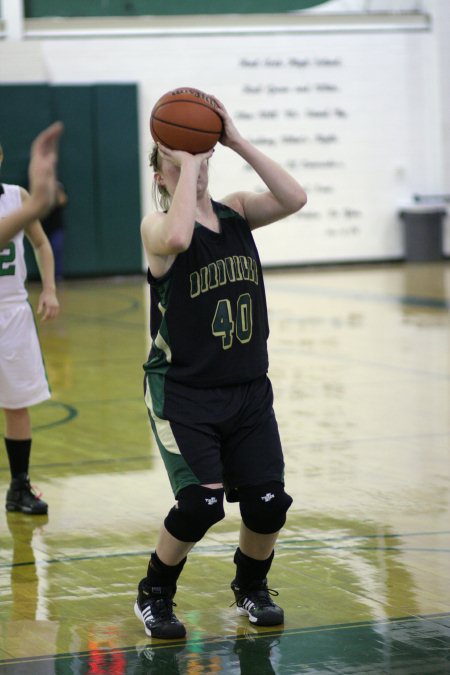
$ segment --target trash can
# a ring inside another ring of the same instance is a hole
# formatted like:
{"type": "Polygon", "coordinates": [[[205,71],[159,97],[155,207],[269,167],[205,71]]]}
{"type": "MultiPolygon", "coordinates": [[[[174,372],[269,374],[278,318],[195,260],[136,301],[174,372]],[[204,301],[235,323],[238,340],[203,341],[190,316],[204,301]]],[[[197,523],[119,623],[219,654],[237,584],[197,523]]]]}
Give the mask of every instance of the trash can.
{"type": "Polygon", "coordinates": [[[416,262],[431,261],[440,261],[443,257],[443,220],[446,215],[446,209],[440,206],[424,205],[415,205],[401,210],[399,214],[403,222],[403,227],[405,258],[408,261],[416,262]]]}

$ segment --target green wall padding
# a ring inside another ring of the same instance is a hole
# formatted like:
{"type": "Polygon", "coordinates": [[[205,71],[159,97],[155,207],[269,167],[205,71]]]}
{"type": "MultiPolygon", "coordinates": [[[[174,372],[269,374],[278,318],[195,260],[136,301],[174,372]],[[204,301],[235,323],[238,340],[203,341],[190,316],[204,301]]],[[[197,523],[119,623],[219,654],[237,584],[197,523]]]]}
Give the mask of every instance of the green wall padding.
{"type": "Polygon", "coordinates": [[[24,186],[28,183],[27,170],[31,142],[38,132],[47,126],[52,119],[48,85],[42,84],[31,84],[26,86],[10,85],[0,85],[0,142],[3,146],[4,156],[0,179],[11,183],[18,183],[24,186]],[[9,180],[4,179],[6,175],[9,180]]]}
{"type": "MultiPolygon", "coordinates": [[[[0,140],[4,147],[5,159],[0,176],[1,181],[27,186],[27,168],[30,144],[35,135],[52,121],[59,119],[64,122],[65,129],[61,145],[59,174],[69,196],[69,202],[64,211],[64,276],[73,277],[131,273],[140,273],[142,269],[141,249],[139,228],[141,216],[140,207],[137,101],[137,87],[133,84],[119,85],[0,85],[0,140]]],[[[34,256],[27,245],[27,263],[30,280],[38,277],[34,256]]]]}
{"type": "Polygon", "coordinates": [[[135,271],[137,260],[141,266],[140,209],[140,181],[138,159],[139,153],[138,127],[135,85],[98,85],[94,90],[96,155],[97,159],[97,201],[99,213],[98,232],[102,244],[100,249],[99,266],[102,273],[135,271]]]}
{"type": "Polygon", "coordinates": [[[220,14],[234,13],[239,14],[266,13],[279,13],[296,11],[310,8],[327,2],[330,0],[210,0],[206,2],[199,0],[175,0],[171,2],[163,0],[25,0],[25,16],[29,18],[36,17],[61,16],[65,17],[96,16],[127,16],[160,15],[173,16],[177,15],[220,14]]]}
{"type": "MultiPolygon", "coordinates": [[[[3,148],[4,158],[0,174],[0,182],[15,184],[28,188],[28,177],[27,168],[29,160],[31,143],[35,136],[53,120],[52,115],[48,84],[32,84],[23,86],[13,85],[0,85],[0,142],[3,148]]],[[[33,279],[37,277],[39,271],[27,240],[25,240],[26,259],[29,278],[33,279]]]]}
{"type": "Polygon", "coordinates": [[[94,118],[94,98],[91,86],[65,86],[51,87],[51,96],[55,119],[62,119],[65,126],[59,165],[59,174],[69,198],[69,202],[64,210],[64,268],[66,276],[79,276],[96,274],[99,266],[100,252],[102,243],[97,231],[99,218],[96,196],[97,181],[94,118]]]}

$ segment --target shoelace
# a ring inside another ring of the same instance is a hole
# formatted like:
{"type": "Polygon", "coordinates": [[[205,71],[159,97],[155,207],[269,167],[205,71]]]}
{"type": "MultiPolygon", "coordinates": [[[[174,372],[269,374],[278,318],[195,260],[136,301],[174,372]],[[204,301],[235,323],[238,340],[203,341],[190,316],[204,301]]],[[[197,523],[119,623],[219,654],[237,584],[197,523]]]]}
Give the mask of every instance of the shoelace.
{"type": "Polygon", "coordinates": [[[259,589],[251,590],[247,592],[242,592],[237,599],[229,606],[231,607],[235,605],[242,606],[242,603],[247,599],[254,600],[252,599],[256,596],[259,601],[258,603],[260,607],[271,606],[273,603],[270,596],[274,597],[279,595],[279,592],[273,589],[268,588],[259,589]]]}
{"type": "Polygon", "coordinates": [[[148,599],[151,604],[153,610],[153,606],[157,609],[158,615],[162,618],[167,618],[171,619],[173,616],[173,607],[177,605],[174,601],[167,597],[163,597],[157,598],[153,597],[148,599]]]}
{"type": "Polygon", "coordinates": [[[24,484],[22,490],[28,493],[34,498],[38,500],[41,498],[43,494],[36,486],[32,486],[29,480],[26,480],[24,484]]]}
{"type": "Polygon", "coordinates": [[[43,493],[36,487],[38,486],[32,486],[29,482],[27,486],[29,490],[29,491],[36,500],[38,500],[42,497],[43,493]]]}

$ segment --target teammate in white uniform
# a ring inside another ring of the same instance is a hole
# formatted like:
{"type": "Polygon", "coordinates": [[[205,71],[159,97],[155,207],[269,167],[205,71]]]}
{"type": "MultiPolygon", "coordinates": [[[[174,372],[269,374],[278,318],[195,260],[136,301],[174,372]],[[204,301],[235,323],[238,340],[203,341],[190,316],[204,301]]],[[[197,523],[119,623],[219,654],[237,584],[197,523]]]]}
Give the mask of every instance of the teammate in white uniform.
{"type": "MultiPolygon", "coordinates": [[[[35,324],[25,285],[26,275],[23,240],[25,234],[31,243],[39,267],[43,288],[39,299],[37,313],[42,315],[43,321],[56,317],[59,311],[54,275],[54,259],[50,244],[36,216],[45,213],[43,200],[39,209],[36,200],[36,182],[31,181],[32,197],[21,187],[4,184],[0,185],[0,236],[4,227],[8,234],[14,234],[10,227],[11,223],[15,226],[22,218],[25,229],[17,233],[5,245],[3,236],[0,240],[2,245],[0,252],[0,406],[5,412],[5,442],[11,473],[11,482],[6,499],[6,510],[33,514],[47,514],[48,506],[32,489],[28,475],[31,446],[31,423],[28,407],[48,399],[50,394],[35,324]]],[[[0,147],[0,161],[3,156],[0,147]]]]}

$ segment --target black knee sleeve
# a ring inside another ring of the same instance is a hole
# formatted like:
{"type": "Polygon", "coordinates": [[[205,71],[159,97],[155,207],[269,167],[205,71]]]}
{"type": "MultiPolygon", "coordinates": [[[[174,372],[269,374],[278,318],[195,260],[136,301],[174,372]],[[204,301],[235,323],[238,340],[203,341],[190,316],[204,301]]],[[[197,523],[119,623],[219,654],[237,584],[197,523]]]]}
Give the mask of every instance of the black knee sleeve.
{"type": "Polygon", "coordinates": [[[198,485],[191,485],[181,490],[178,495],[178,505],[172,508],[166,518],[164,524],[169,533],[180,541],[189,542],[195,542],[200,541],[211,526],[223,519],[225,515],[223,506],[224,488],[213,489],[198,485]]]}
{"type": "Polygon", "coordinates": [[[286,513],[293,501],[291,497],[285,492],[283,483],[274,481],[258,486],[250,486],[239,488],[240,511],[243,521],[247,528],[254,532],[261,534],[269,534],[274,533],[281,529],[286,521],[286,513]]]}

